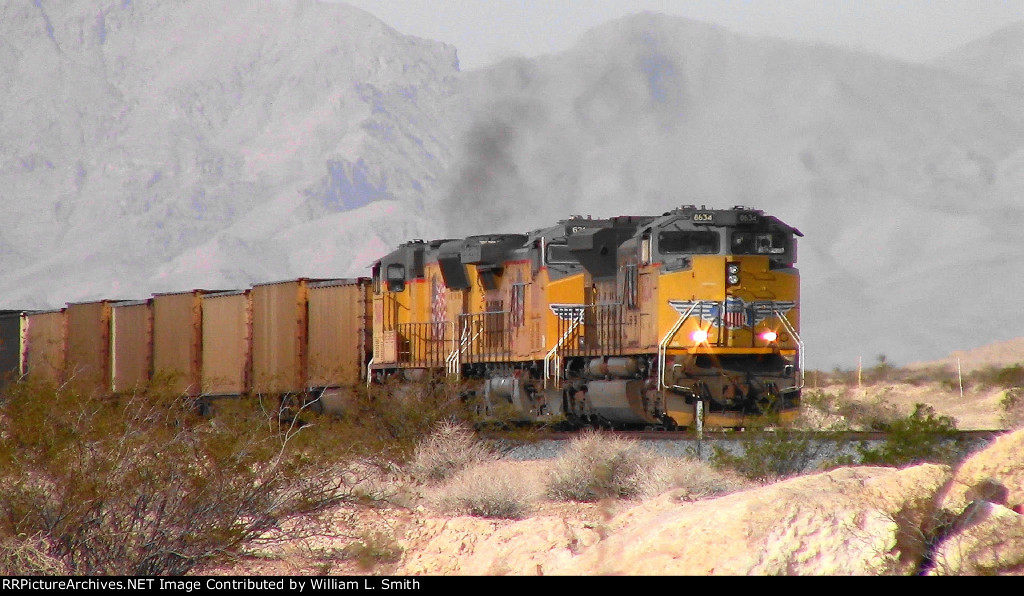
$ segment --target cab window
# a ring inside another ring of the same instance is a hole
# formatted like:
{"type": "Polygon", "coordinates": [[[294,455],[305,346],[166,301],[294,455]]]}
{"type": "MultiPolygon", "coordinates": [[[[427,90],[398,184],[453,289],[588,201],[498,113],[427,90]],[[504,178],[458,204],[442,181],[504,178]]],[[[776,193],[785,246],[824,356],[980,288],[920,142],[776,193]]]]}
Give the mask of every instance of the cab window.
{"type": "Polygon", "coordinates": [[[732,234],[731,251],[734,254],[783,254],[786,250],[786,234],[781,232],[736,232],[732,234]]]}
{"type": "Polygon", "coordinates": [[[640,251],[640,260],[641,264],[649,264],[651,261],[651,256],[652,252],[651,247],[651,238],[650,229],[644,232],[641,240],[640,251]]]}
{"type": "Polygon", "coordinates": [[[405,280],[405,267],[401,264],[393,263],[386,266],[386,279],[389,290],[393,292],[401,292],[404,290],[405,280]]]}
{"type": "Polygon", "coordinates": [[[578,264],[578,260],[575,255],[571,252],[566,244],[547,244],[546,264],[578,264]]]}
{"type": "Polygon", "coordinates": [[[720,243],[719,235],[716,231],[694,230],[662,231],[658,237],[658,249],[661,254],[715,254],[719,253],[720,243]]]}

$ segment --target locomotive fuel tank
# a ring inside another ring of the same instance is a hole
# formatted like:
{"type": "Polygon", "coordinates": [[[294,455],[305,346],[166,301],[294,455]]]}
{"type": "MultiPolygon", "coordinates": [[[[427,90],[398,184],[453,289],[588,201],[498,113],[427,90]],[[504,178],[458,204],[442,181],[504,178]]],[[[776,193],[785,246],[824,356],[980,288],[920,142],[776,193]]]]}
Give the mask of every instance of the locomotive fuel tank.
{"type": "Polygon", "coordinates": [[[556,416],[561,414],[561,400],[552,399],[552,395],[541,390],[532,380],[520,374],[512,374],[500,376],[494,376],[487,379],[484,384],[484,398],[486,407],[491,414],[497,413],[503,408],[522,419],[527,420],[545,416],[556,416]]]}
{"type": "Polygon", "coordinates": [[[664,423],[660,413],[659,400],[656,393],[648,391],[649,384],[646,380],[634,379],[589,380],[586,393],[590,412],[595,416],[614,425],[633,426],[655,426],[664,423]]]}
{"type": "Polygon", "coordinates": [[[640,363],[636,357],[605,357],[603,358],[594,358],[589,361],[587,371],[590,376],[595,378],[610,377],[620,377],[631,378],[636,376],[640,371],[640,363]]]}

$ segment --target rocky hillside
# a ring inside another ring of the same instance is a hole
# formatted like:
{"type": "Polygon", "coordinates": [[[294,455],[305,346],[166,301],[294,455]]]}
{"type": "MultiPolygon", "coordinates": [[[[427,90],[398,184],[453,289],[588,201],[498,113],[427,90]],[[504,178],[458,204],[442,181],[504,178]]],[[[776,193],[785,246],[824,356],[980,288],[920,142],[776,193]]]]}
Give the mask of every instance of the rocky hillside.
{"type": "Polygon", "coordinates": [[[380,550],[369,568],[328,554],[344,552],[347,541],[324,541],[287,545],[233,567],[203,571],[209,573],[310,575],[315,573],[401,575],[878,575],[1019,575],[1024,573],[1024,468],[1018,455],[1024,447],[1024,430],[1003,436],[956,467],[928,464],[904,468],[852,467],[798,477],[709,499],[681,488],[643,502],[620,501],[570,506],[547,506],[525,520],[504,520],[441,516],[429,509],[386,509],[366,514],[363,523],[390,537],[391,551],[380,550]]]}

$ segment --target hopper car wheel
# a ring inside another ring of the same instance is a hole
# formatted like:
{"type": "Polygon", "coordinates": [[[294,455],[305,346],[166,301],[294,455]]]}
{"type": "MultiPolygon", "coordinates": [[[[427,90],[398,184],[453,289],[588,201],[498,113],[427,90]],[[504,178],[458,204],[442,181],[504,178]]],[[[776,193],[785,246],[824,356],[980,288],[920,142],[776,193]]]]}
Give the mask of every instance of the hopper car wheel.
{"type": "Polygon", "coordinates": [[[300,396],[289,393],[280,395],[279,400],[278,418],[281,421],[290,423],[296,420],[298,414],[302,406],[302,400],[300,396]]]}

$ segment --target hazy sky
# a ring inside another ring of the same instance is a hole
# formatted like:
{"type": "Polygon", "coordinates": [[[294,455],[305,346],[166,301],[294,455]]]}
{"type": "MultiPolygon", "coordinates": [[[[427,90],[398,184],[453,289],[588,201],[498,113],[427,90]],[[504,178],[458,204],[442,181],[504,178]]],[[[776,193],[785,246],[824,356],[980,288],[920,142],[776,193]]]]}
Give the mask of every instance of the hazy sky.
{"type": "Polygon", "coordinates": [[[569,48],[585,30],[627,14],[645,11],[661,12],[718,24],[736,32],[836,44],[913,61],[926,60],[1024,18],[1024,0],[344,0],[373,14],[401,32],[453,44],[458,50],[462,70],[484,66],[513,55],[535,56],[569,48]]]}

